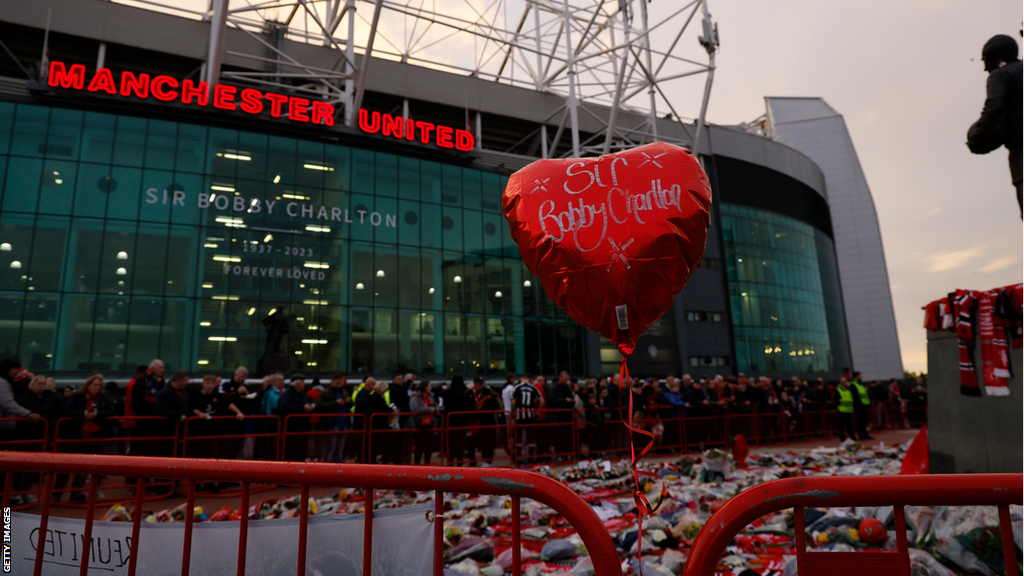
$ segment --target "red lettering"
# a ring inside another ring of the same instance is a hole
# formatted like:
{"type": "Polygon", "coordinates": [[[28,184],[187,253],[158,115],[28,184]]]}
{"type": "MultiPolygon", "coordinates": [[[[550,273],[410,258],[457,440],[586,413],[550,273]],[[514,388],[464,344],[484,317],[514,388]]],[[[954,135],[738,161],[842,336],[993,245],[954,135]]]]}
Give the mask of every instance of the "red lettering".
{"type": "Polygon", "coordinates": [[[160,75],[153,78],[150,84],[150,90],[155,98],[162,101],[170,101],[176,99],[178,95],[177,90],[164,91],[165,84],[171,88],[178,88],[178,81],[170,76],[160,75]]]}
{"type": "Polygon", "coordinates": [[[237,88],[227,85],[217,84],[214,88],[214,100],[213,104],[216,108],[228,110],[235,110],[236,108],[234,101],[237,88]]]}
{"type": "Polygon", "coordinates": [[[64,63],[56,61],[52,61],[50,67],[48,81],[49,86],[68,88],[82,89],[84,84],[85,71],[85,66],[81,64],[72,64],[69,71],[66,70],[64,63]]]}
{"type": "Polygon", "coordinates": [[[359,114],[359,126],[362,131],[372,134],[380,131],[381,117],[380,113],[375,111],[370,114],[364,109],[360,109],[359,114]]]}
{"type": "Polygon", "coordinates": [[[142,73],[137,77],[131,72],[122,72],[121,79],[121,88],[120,92],[122,96],[130,96],[133,91],[139,98],[147,98],[149,94],[149,84],[150,78],[148,74],[142,73]]]}
{"type": "Polygon", "coordinates": [[[288,114],[288,118],[293,121],[309,122],[308,110],[309,100],[302,98],[292,97],[289,99],[288,114]]]}
{"type": "Polygon", "coordinates": [[[400,117],[393,117],[388,114],[382,114],[382,135],[387,136],[393,136],[396,138],[403,138],[404,120],[400,117]]]}
{"type": "Polygon", "coordinates": [[[258,114],[263,110],[262,93],[258,90],[250,88],[247,88],[242,90],[240,95],[242,102],[239,106],[243,111],[252,114],[258,114]]]}
{"type": "Polygon", "coordinates": [[[319,101],[314,101],[312,104],[311,119],[310,121],[315,124],[320,124],[323,119],[322,123],[328,126],[333,126],[335,112],[334,107],[330,103],[319,101]]]}
{"type": "Polygon", "coordinates": [[[112,95],[116,95],[117,92],[112,75],[109,69],[101,68],[96,73],[90,82],[87,88],[90,92],[104,91],[112,95]]]}
{"type": "Polygon", "coordinates": [[[428,144],[430,141],[430,132],[434,129],[435,125],[431,123],[422,121],[416,121],[415,124],[420,133],[420,141],[425,144],[428,144]]]}
{"type": "Polygon", "coordinates": [[[415,136],[415,122],[411,119],[405,119],[405,138],[410,141],[414,140],[415,136]]]}
{"type": "Polygon", "coordinates": [[[437,145],[446,148],[453,148],[452,136],[453,130],[451,127],[443,126],[437,126],[437,145]]]}
{"type": "Polygon", "coordinates": [[[474,136],[468,131],[457,129],[455,131],[455,148],[460,151],[469,151],[473,149],[475,144],[474,136]]]}
{"type": "Polygon", "coordinates": [[[199,82],[198,86],[194,85],[191,80],[187,79],[182,82],[181,90],[182,102],[189,105],[196,96],[197,104],[201,106],[207,106],[208,102],[208,84],[205,82],[199,82]]]}
{"type": "Polygon", "coordinates": [[[281,110],[282,104],[289,100],[287,96],[267,92],[264,96],[271,104],[271,116],[278,119],[281,115],[281,110]]]}

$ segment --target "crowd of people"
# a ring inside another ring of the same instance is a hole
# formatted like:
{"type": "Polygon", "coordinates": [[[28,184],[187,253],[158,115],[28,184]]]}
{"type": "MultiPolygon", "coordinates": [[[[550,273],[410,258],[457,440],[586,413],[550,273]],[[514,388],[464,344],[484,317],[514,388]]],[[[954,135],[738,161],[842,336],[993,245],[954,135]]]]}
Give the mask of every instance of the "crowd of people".
{"type": "Polygon", "coordinates": [[[901,390],[898,381],[862,383],[859,372],[835,382],[771,379],[767,377],[728,376],[676,377],[633,379],[624,387],[618,375],[580,380],[563,371],[549,381],[545,376],[507,374],[505,384],[492,388],[478,375],[469,386],[458,374],[442,385],[412,374],[395,374],[390,381],[368,377],[351,384],[347,373],[334,373],[326,383],[300,374],[270,374],[255,384],[246,368],[238,367],[229,378],[204,374],[199,385],[190,385],[192,375],[181,369],[168,375],[163,361],[157,359],[141,367],[123,389],[98,373],[90,374],[80,388],[56,391],[53,378],[32,374],[11,360],[0,361],[0,442],[41,438],[45,427],[48,439],[95,440],[105,453],[128,452],[139,455],[158,455],[142,439],[225,436],[235,441],[209,444],[206,456],[224,458],[268,458],[255,441],[260,434],[275,436],[278,430],[297,434],[280,458],[343,463],[348,458],[391,464],[427,464],[440,447],[439,429],[446,418],[448,461],[490,464],[499,445],[510,451],[515,444],[522,460],[542,456],[568,459],[573,453],[573,434],[559,433],[550,426],[577,424],[580,441],[590,446],[601,444],[612,420],[627,419],[630,406],[634,423],[661,440],[665,420],[751,413],[782,413],[793,418],[809,405],[839,412],[839,436],[868,440],[871,402],[894,401],[910,407],[924,407],[927,396],[921,379],[909,393],[901,390]],[[347,432],[365,430],[378,437],[363,459],[362,444],[346,446],[347,432]],[[521,432],[513,444],[505,428],[514,420],[521,432]],[[101,439],[132,439],[121,448],[101,439]]]}

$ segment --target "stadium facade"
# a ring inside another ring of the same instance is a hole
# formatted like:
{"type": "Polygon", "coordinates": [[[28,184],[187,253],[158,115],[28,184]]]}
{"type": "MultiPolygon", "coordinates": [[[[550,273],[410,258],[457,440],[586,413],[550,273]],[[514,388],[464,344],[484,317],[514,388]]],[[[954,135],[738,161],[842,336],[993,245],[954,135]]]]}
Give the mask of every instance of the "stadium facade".
{"type": "MultiPolygon", "coordinates": [[[[0,36],[13,55],[0,58],[0,351],[34,370],[76,377],[92,370],[122,376],[158,356],[172,369],[224,373],[238,366],[268,370],[386,375],[410,371],[424,375],[483,374],[495,380],[506,372],[597,374],[617,370],[619,354],[609,342],[579,327],[548,300],[520,260],[500,211],[500,197],[508,175],[537,158],[567,156],[602,134],[599,118],[616,117],[618,125],[652,123],[646,131],[669,141],[694,142],[694,128],[669,115],[663,118],[592,103],[581,104],[572,139],[557,121],[566,99],[558,94],[384,58],[371,60],[358,110],[335,110],[326,93],[274,90],[251,79],[274,76],[276,84],[289,81],[279,65],[231,56],[254,38],[314,67],[338,54],[333,47],[290,41],[272,28],[259,33],[227,28],[222,74],[204,91],[211,23],[109,2],[58,0],[50,13],[33,2],[11,7],[0,19],[0,36]]],[[[834,377],[852,364],[825,174],[808,156],[749,127],[704,126],[697,146],[714,188],[712,224],[705,256],[671,311],[640,340],[630,371],[641,375],[735,373],[834,377]]]]}

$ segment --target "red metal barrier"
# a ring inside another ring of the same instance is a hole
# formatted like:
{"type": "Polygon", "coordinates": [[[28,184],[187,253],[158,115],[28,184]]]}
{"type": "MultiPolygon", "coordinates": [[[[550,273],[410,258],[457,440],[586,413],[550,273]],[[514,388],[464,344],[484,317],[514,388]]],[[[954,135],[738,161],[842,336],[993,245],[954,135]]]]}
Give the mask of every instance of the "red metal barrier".
{"type": "MultiPolygon", "coordinates": [[[[499,423],[499,416],[503,421],[506,414],[504,410],[489,411],[451,412],[444,415],[445,444],[447,448],[444,461],[448,465],[464,465],[482,463],[489,465],[511,465],[515,464],[514,453],[508,441],[510,434],[509,424],[499,423]],[[463,425],[453,427],[452,420],[463,425]]],[[[551,413],[567,411],[549,410],[549,421],[552,417],[551,413]]]]}
{"type": "Polygon", "coordinates": [[[308,461],[341,463],[351,459],[356,463],[363,463],[365,454],[365,418],[362,414],[341,413],[329,415],[320,414],[292,414],[285,418],[281,433],[280,450],[281,460],[292,461],[308,461]]]}
{"type": "Polygon", "coordinates": [[[726,548],[737,534],[757,518],[788,508],[794,508],[798,573],[802,576],[859,576],[867,573],[876,576],[910,576],[910,566],[907,548],[904,506],[977,506],[998,506],[1007,576],[1017,576],[1008,505],[1024,501],[1024,474],[980,474],[975,475],[938,475],[843,477],[810,477],[776,480],[752,487],[726,502],[708,521],[695,540],[686,563],[684,576],[712,576],[726,548]],[[856,506],[894,506],[898,549],[894,552],[806,552],[803,507],[851,507],[856,506]]]}
{"type": "Polygon", "coordinates": [[[550,458],[579,460],[579,445],[577,437],[576,409],[548,409],[541,412],[547,419],[531,423],[521,423],[512,415],[513,421],[510,431],[513,439],[511,443],[513,451],[512,457],[513,463],[517,463],[536,461],[540,458],[552,459],[550,458]]]}
{"type": "MultiPolygon", "coordinates": [[[[2,505],[7,506],[11,496],[10,484],[15,471],[44,472],[46,479],[34,575],[41,575],[54,474],[59,472],[98,475],[117,474],[142,478],[160,476],[186,482],[188,486],[186,509],[193,509],[196,481],[242,482],[242,506],[247,508],[250,483],[264,483],[301,486],[302,499],[308,498],[309,486],[358,487],[365,489],[367,505],[364,514],[364,575],[369,575],[372,555],[373,501],[375,489],[431,491],[435,493],[435,519],[443,517],[445,492],[511,496],[513,527],[512,534],[513,574],[521,574],[519,533],[520,499],[529,498],[551,507],[575,528],[590,555],[597,576],[621,574],[618,555],[606,528],[591,506],[565,485],[543,475],[521,470],[465,468],[461,467],[400,467],[353,464],[302,463],[153,458],[0,452],[0,468],[7,471],[2,505]]],[[[306,527],[308,522],[308,505],[300,504],[297,575],[305,576],[306,527]]],[[[128,575],[134,576],[142,517],[141,502],[136,500],[128,575]]],[[[192,514],[186,514],[181,574],[188,576],[192,539],[192,514]]],[[[237,574],[244,576],[248,516],[243,514],[240,520],[237,574]]],[[[442,538],[443,522],[434,520],[435,575],[443,574],[442,538]]],[[[90,508],[96,500],[95,485],[91,485],[88,498],[90,508]]],[[[87,572],[90,554],[82,554],[82,573],[87,572]]],[[[91,541],[91,523],[87,520],[84,541],[91,541]]]]}
{"type": "MultiPolygon", "coordinates": [[[[176,455],[181,423],[158,416],[111,417],[104,420],[106,425],[95,437],[81,438],[81,418],[62,418],[57,421],[55,437],[52,445],[53,453],[64,453],[118,455],[129,454],[143,456],[172,457],[176,455]],[[117,429],[117,423],[132,419],[136,424],[131,436],[111,436],[117,429]]],[[[53,491],[56,495],[53,503],[62,506],[86,506],[83,489],[86,476],[79,474],[70,474],[71,486],[67,487],[69,474],[61,474],[56,477],[53,491]],[[69,494],[69,502],[59,502],[64,494],[69,494]]],[[[99,498],[98,503],[110,503],[123,500],[126,493],[136,488],[135,478],[126,477],[124,483],[103,483],[104,492],[110,495],[99,498]]],[[[166,498],[174,493],[174,484],[164,477],[157,481],[146,483],[143,489],[145,501],[166,498]]],[[[89,481],[101,481],[95,478],[89,481]]]]}
{"type": "Polygon", "coordinates": [[[180,457],[232,459],[267,460],[279,460],[279,417],[263,415],[261,416],[246,416],[240,420],[235,416],[215,416],[211,418],[190,417],[183,423],[183,434],[179,453],[180,457]],[[249,433],[245,432],[251,424],[255,432],[249,433]]]}
{"type": "MultiPolygon", "coordinates": [[[[0,441],[0,451],[44,452],[48,446],[48,426],[46,420],[41,419],[37,421],[27,418],[0,418],[0,424],[9,423],[14,426],[14,434],[12,439],[0,441]]],[[[14,497],[13,510],[20,510],[32,507],[41,496],[42,492],[42,483],[36,475],[22,473],[13,477],[11,489],[14,497]]]]}

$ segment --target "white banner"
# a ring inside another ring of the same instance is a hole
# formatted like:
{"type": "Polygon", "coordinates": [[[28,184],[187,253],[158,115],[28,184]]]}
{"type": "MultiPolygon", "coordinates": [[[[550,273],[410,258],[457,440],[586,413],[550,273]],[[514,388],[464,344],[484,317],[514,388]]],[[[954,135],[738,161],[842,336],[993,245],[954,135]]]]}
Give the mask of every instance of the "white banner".
{"type": "MultiPolygon", "coordinates": [[[[426,513],[434,508],[432,503],[414,506],[374,511],[372,574],[382,576],[431,576],[433,572],[433,523],[428,521],[426,513]]],[[[310,576],[351,575],[362,573],[363,543],[363,515],[310,516],[308,525],[306,574],[310,576]]],[[[297,566],[299,518],[249,521],[245,574],[252,576],[294,574],[297,566]]],[[[236,573],[239,522],[197,523],[193,525],[190,573],[199,576],[236,573]]],[[[180,576],[185,524],[148,524],[141,525],[137,576],[180,576]]],[[[49,576],[75,576],[79,573],[83,544],[84,520],[50,517],[44,542],[43,573],[49,576]]],[[[118,576],[128,574],[132,523],[94,521],[90,547],[90,574],[118,576]]],[[[11,516],[11,558],[13,574],[31,574],[33,570],[40,516],[13,512],[11,516]]]]}

